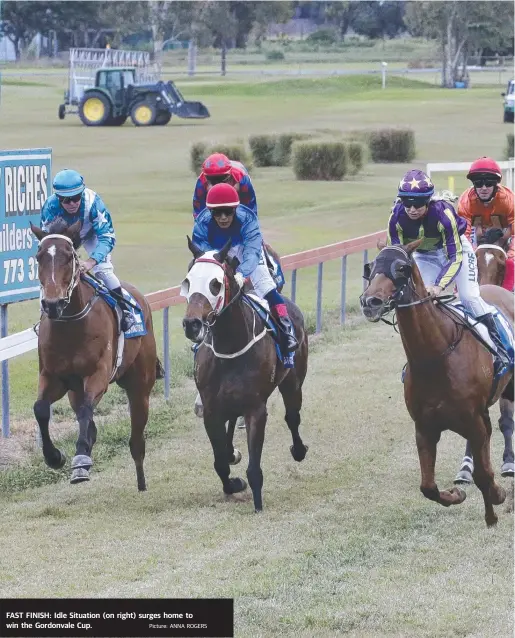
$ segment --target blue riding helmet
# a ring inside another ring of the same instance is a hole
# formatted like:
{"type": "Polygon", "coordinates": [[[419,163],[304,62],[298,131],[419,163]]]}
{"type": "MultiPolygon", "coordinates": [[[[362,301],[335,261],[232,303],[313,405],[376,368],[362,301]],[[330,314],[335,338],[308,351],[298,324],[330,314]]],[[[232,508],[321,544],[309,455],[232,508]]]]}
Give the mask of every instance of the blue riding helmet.
{"type": "Polygon", "coordinates": [[[56,174],[53,181],[53,188],[56,195],[63,197],[72,197],[82,193],[85,188],[84,179],[77,171],[70,169],[64,169],[56,174]]]}

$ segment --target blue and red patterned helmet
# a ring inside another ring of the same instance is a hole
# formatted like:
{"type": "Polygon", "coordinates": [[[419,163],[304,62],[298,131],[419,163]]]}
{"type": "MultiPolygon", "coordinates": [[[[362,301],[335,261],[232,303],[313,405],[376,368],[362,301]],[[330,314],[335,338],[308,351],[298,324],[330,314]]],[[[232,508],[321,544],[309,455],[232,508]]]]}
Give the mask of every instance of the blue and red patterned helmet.
{"type": "Polygon", "coordinates": [[[411,197],[430,198],[434,193],[434,185],[431,180],[423,171],[416,169],[412,169],[405,174],[399,184],[398,191],[398,197],[411,197]]]}
{"type": "Polygon", "coordinates": [[[221,153],[215,153],[206,158],[202,166],[202,170],[205,176],[212,176],[223,175],[229,173],[232,167],[231,163],[228,157],[221,153]]]}

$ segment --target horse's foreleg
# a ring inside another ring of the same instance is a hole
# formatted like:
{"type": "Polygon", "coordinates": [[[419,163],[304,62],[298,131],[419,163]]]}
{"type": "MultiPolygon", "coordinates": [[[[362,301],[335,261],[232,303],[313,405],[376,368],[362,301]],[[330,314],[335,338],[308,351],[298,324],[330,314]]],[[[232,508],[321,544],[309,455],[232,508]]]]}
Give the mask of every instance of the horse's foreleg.
{"type": "Polygon", "coordinates": [[[473,475],[475,483],[482,493],[485,507],[485,519],[488,527],[496,524],[498,519],[494,511],[493,506],[503,503],[506,497],[506,493],[504,489],[496,484],[495,481],[490,459],[490,440],[492,428],[488,412],[486,412],[483,417],[478,417],[471,432],[470,437],[474,462],[474,471],[473,475]]]}
{"type": "Polygon", "coordinates": [[[256,411],[245,413],[245,419],[247,426],[247,437],[249,457],[249,462],[247,470],[247,477],[252,490],[255,509],[256,513],[261,512],[263,507],[262,500],[263,472],[260,465],[262,453],[267,415],[266,405],[264,402],[256,411]]]}
{"type": "Polygon", "coordinates": [[[282,396],[286,411],[285,416],[285,420],[291,432],[293,444],[290,449],[293,459],[299,462],[304,459],[309,448],[303,442],[299,433],[299,428],[301,420],[300,413],[302,402],[302,389],[297,377],[295,371],[291,371],[285,378],[279,386],[279,390],[282,396]]]}
{"type": "Polygon", "coordinates": [[[33,407],[34,413],[40,429],[42,442],[43,452],[46,464],[53,469],[59,469],[63,467],[66,461],[66,457],[59,449],[54,446],[49,433],[50,411],[52,404],[62,398],[66,392],[66,388],[62,382],[56,377],[48,377],[40,373],[39,380],[38,397],[33,407]]]}
{"type": "Polygon", "coordinates": [[[240,478],[230,478],[230,468],[229,464],[230,460],[227,439],[227,434],[225,426],[225,421],[211,414],[211,411],[204,406],[204,423],[207,434],[210,440],[214,456],[214,468],[222,482],[224,494],[233,494],[245,490],[247,486],[246,482],[240,478]]]}
{"type": "Polygon", "coordinates": [[[91,456],[93,446],[96,441],[96,427],[93,420],[93,414],[94,408],[103,395],[109,382],[103,370],[84,380],[84,389],[70,391],[69,396],[70,403],[75,412],[79,427],[79,433],[76,445],[76,453],[72,460],[72,474],[70,480],[72,484],[80,483],[89,480],[89,471],[93,463],[91,456]]]}
{"type": "Polygon", "coordinates": [[[466,493],[462,490],[456,487],[446,491],[439,491],[435,479],[435,468],[437,449],[437,444],[441,436],[441,432],[425,428],[416,422],[416,441],[419,457],[421,476],[421,481],[420,490],[426,498],[430,499],[447,507],[454,504],[460,504],[466,499],[466,493]]]}
{"type": "Polygon", "coordinates": [[[513,446],[514,418],[514,402],[504,398],[500,398],[500,407],[501,415],[498,423],[501,431],[503,434],[505,443],[503,457],[503,462],[501,470],[501,476],[506,477],[513,477],[515,474],[515,462],[513,446]]]}
{"type": "Polygon", "coordinates": [[[467,441],[466,446],[465,453],[459,470],[454,480],[454,484],[473,484],[473,471],[474,467],[472,455],[472,449],[469,441],[467,441]]]}
{"type": "Polygon", "coordinates": [[[234,434],[237,418],[233,418],[229,420],[227,428],[227,447],[229,458],[229,463],[234,466],[240,462],[242,457],[241,453],[238,449],[234,448],[233,441],[234,434]]]}

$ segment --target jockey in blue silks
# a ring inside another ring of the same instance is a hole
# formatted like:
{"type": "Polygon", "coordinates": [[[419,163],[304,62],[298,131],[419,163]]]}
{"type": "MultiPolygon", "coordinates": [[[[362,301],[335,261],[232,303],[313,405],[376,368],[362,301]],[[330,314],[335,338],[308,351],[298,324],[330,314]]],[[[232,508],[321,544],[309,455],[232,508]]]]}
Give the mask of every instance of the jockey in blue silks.
{"type": "Polygon", "coordinates": [[[510,359],[501,339],[489,307],[480,295],[476,257],[471,244],[465,235],[467,224],[466,220],[458,216],[453,207],[447,200],[434,196],[434,186],[430,179],[422,170],[411,170],[404,175],[399,185],[397,196],[388,224],[387,241],[388,245],[407,244],[418,239],[423,239],[421,246],[414,252],[413,256],[429,294],[436,297],[450,284],[454,282],[457,287],[461,302],[474,318],[486,325],[497,347],[502,364],[509,365],[510,359]]]}
{"type": "Polygon", "coordinates": [[[231,238],[231,247],[228,254],[231,257],[237,257],[240,262],[235,273],[236,282],[242,289],[246,278],[250,279],[256,294],[268,301],[272,313],[276,319],[284,335],[283,348],[286,353],[296,350],[299,346],[291,320],[283,297],[278,292],[266,264],[263,252],[263,241],[258,220],[253,211],[241,204],[236,188],[227,183],[221,183],[212,187],[207,194],[207,207],[196,218],[193,231],[193,243],[202,251],[220,250],[231,238]]]}
{"type": "Polygon", "coordinates": [[[80,267],[83,272],[91,271],[95,276],[105,284],[108,289],[119,295],[117,300],[123,313],[121,327],[123,331],[129,330],[134,324],[134,318],[132,312],[124,305],[120,281],[115,274],[111,260],[111,253],[115,245],[116,238],[110,213],[98,194],[85,186],[83,178],[76,170],[66,169],[56,173],[53,182],[54,194],[49,197],[44,204],[41,213],[41,229],[47,232],[51,223],[59,217],[70,226],[79,220],[81,221],[80,239],[89,257],[86,261],[80,261],[80,267]]]}

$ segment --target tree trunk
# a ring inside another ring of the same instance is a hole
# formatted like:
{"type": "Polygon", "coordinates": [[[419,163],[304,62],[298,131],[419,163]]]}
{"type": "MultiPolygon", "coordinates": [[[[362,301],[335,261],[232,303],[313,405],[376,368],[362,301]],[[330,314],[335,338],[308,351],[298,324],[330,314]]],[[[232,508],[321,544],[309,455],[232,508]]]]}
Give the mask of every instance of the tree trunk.
{"type": "Polygon", "coordinates": [[[227,46],[225,38],[223,40],[222,38],[221,59],[221,75],[224,76],[226,75],[226,64],[227,46]]]}

